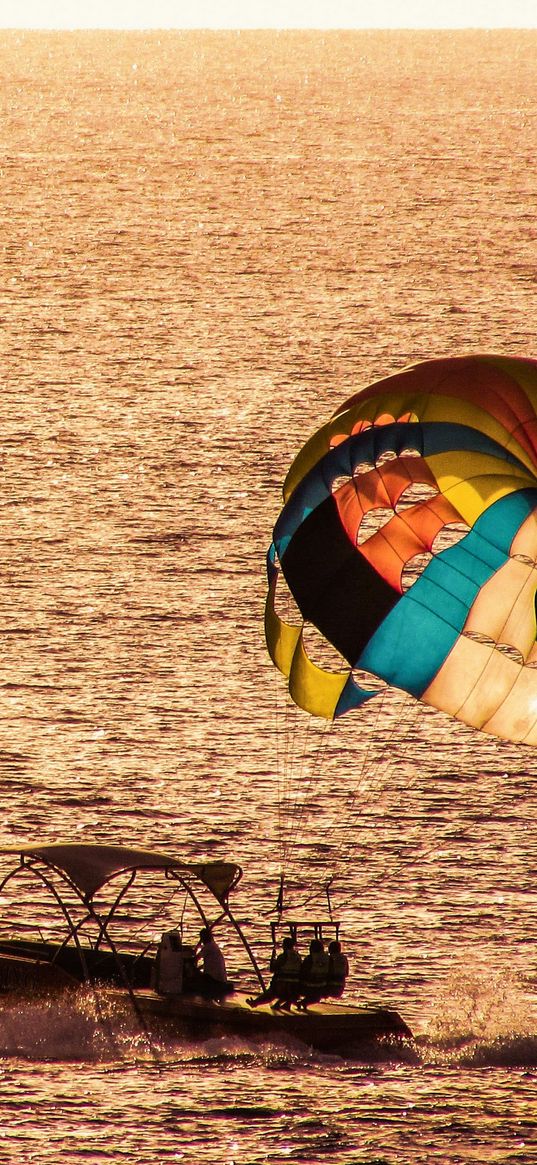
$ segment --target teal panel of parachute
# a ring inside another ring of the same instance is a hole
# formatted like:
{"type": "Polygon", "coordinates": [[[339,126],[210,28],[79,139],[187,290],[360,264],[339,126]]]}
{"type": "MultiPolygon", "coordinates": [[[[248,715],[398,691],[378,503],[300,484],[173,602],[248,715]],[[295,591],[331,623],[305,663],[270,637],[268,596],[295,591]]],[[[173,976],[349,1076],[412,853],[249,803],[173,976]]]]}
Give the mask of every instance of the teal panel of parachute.
{"type": "Polygon", "coordinates": [[[444,662],[462,630],[469,610],[483,585],[507,559],[514,536],[524,521],[537,505],[537,490],[527,489],[507,496],[492,505],[482,514],[466,537],[431,560],[421,576],[391,611],[371,638],[356,665],[370,671],[419,698],[430,684],[444,662]]]}
{"type": "Polygon", "coordinates": [[[395,452],[398,456],[406,449],[412,450],[425,457],[450,450],[473,450],[494,456],[526,470],[517,458],[488,436],[462,424],[436,422],[401,422],[371,427],[344,440],[324,455],[297,486],[281,513],[274,530],[274,541],[281,560],[296,530],[312,511],[331,494],[334,482],[341,476],[351,477],[358,463],[374,464],[387,452],[395,452]]]}
{"type": "Polygon", "coordinates": [[[370,690],[363,688],[354,681],[350,676],[342,692],[334,713],[334,719],[338,718],[351,710],[359,707],[370,699],[379,694],[377,690],[370,690]]]}

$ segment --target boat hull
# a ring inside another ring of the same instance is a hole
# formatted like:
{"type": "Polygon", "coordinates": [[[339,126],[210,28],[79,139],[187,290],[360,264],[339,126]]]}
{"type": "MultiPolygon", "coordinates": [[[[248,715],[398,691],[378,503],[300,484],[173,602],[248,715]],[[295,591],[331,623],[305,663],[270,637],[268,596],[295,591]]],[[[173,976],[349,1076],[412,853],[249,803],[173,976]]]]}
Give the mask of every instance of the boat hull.
{"type": "Polygon", "coordinates": [[[131,999],[126,992],[109,989],[106,993],[114,1007],[132,1007],[148,1030],[157,1034],[199,1038],[232,1033],[248,1038],[261,1038],[288,1043],[290,1038],[319,1051],[345,1056],[355,1056],[361,1052],[375,1053],[375,1058],[411,1058],[413,1049],[413,1034],[396,1011],[385,1008],[360,1007],[336,1003],[321,1003],[310,1007],[306,1012],[294,1010],[290,1012],[274,1010],[268,1005],[250,1008],[243,993],[237,992],[218,1003],[195,996],[164,996],[150,990],[134,991],[131,999]]]}

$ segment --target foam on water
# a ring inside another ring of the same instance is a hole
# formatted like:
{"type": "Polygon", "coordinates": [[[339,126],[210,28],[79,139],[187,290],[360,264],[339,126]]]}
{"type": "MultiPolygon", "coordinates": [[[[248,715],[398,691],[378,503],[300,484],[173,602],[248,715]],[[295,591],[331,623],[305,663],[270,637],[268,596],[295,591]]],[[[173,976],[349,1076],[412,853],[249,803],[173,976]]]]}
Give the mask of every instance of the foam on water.
{"type": "Polygon", "coordinates": [[[426,1036],[419,1041],[420,1054],[424,1062],[455,1066],[537,1066],[537,1007],[527,983],[521,976],[509,971],[500,972],[486,968],[477,962],[474,966],[454,970],[443,985],[434,1002],[426,1036]]]}
{"type": "Polygon", "coordinates": [[[168,1063],[176,1060],[198,1066],[204,1063],[255,1062],[290,1065],[310,1062],[315,1055],[307,1046],[290,1037],[280,1041],[240,1037],[230,1034],[197,1040],[189,1038],[158,1036],[141,1026],[135,1011],[127,1007],[119,1013],[95,993],[89,990],[43,999],[5,999],[2,1006],[0,1028],[0,1058],[15,1057],[41,1061],[76,1061],[110,1063],[115,1061],[168,1063]]]}
{"type": "Polygon", "coordinates": [[[276,1040],[227,1034],[198,1040],[188,1037],[156,1035],[142,1028],[135,1012],[125,1008],[120,1014],[90,990],[48,999],[3,1000],[0,1030],[0,1057],[62,1062],[186,1064],[199,1068],[204,1065],[234,1064],[297,1068],[321,1063],[329,1070],[352,1064],[380,1068],[391,1065],[479,1068],[490,1066],[537,1067],[537,1023],[534,1004],[525,986],[516,976],[491,974],[486,980],[478,970],[455,973],[435,1002],[427,1033],[405,1047],[372,1044],[350,1050],[348,1056],[323,1054],[289,1037],[276,1040]]]}

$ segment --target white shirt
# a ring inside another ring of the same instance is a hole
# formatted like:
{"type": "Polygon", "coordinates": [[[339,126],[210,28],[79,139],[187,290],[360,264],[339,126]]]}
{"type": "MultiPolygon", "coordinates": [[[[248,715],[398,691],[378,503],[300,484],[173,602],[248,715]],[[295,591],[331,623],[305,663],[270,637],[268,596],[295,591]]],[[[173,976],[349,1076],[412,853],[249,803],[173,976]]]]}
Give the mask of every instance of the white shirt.
{"type": "Polygon", "coordinates": [[[226,982],[227,977],[224,957],[222,952],[214,940],[212,939],[202,945],[201,952],[204,972],[219,982],[226,982]]]}

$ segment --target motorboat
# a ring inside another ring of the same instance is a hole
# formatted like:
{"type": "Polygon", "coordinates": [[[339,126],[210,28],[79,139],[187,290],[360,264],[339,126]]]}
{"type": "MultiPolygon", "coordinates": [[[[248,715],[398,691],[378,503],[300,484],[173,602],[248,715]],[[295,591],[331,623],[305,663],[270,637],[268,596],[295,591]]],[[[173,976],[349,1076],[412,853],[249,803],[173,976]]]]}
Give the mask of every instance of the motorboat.
{"type": "MultiPolygon", "coordinates": [[[[0,937],[0,989],[5,999],[50,999],[71,992],[92,990],[109,1015],[130,1013],[148,1035],[199,1038],[230,1033],[275,1041],[295,1040],[313,1049],[345,1056],[410,1057],[414,1039],[409,1028],[396,1010],[375,1006],[362,1006],[326,999],[300,1010],[281,1011],[268,1003],[252,1008],[248,1002],[254,982],[259,993],[266,989],[266,980],[249,938],[230,907],[230,897],[242,877],[241,867],[229,861],[185,862],[172,855],[116,845],[59,843],[0,849],[0,858],[10,864],[0,883],[3,921],[0,937]],[[208,995],[197,965],[195,944],[188,941],[187,920],[193,912],[197,926],[231,936],[239,952],[240,981],[231,981],[217,998],[208,995]],[[146,904],[140,883],[147,874],[164,894],[164,907],[158,905],[153,888],[146,904]],[[30,909],[12,891],[22,883],[30,887],[29,903],[36,918],[28,920],[30,909]],[[7,905],[17,913],[17,925],[9,930],[7,905]],[[180,908],[179,919],[172,919],[173,910],[180,908]],[[165,929],[159,938],[156,931],[159,925],[165,929]],[[147,924],[153,929],[148,941],[147,924]]],[[[308,920],[300,926],[323,938],[323,927],[339,927],[339,923],[308,920]]],[[[297,938],[297,921],[287,924],[290,933],[297,938]]]]}

